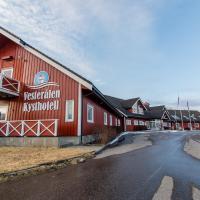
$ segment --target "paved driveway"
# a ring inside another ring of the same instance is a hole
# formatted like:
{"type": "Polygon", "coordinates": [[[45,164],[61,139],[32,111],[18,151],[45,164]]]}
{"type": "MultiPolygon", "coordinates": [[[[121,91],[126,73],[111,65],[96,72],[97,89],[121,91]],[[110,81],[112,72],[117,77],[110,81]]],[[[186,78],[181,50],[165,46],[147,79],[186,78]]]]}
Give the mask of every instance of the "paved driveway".
{"type": "MultiPolygon", "coordinates": [[[[178,132],[176,133],[159,133],[151,134],[150,138],[153,142],[153,145],[123,154],[115,155],[99,159],[93,159],[79,165],[72,166],[53,172],[46,173],[41,175],[23,178],[23,179],[0,184],[0,200],[7,200],[11,199],[16,200],[28,199],[41,200],[62,199],[87,200],[91,199],[113,200],[111,199],[138,200],[143,199],[148,200],[152,199],[159,187],[164,176],[168,176],[173,178],[174,184],[172,199],[188,200],[192,199],[192,188],[193,184],[196,188],[200,188],[200,161],[195,159],[183,152],[183,147],[186,139],[189,135],[189,133],[178,132]]],[[[120,148],[124,148],[122,144],[120,148]]]]}

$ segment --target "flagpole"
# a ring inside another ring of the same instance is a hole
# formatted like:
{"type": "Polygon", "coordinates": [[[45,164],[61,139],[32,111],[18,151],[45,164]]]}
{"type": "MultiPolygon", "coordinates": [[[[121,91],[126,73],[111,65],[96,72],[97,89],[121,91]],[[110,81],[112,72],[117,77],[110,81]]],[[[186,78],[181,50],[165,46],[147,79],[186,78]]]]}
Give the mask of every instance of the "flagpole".
{"type": "Polygon", "coordinates": [[[189,116],[190,124],[190,132],[192,130],[192,126],[191,117],[189,105],[189,102],[187,101],[188,112],[189,116]]]}
{"type": "Polygon", "coordinates": [[[177,121],[176,116],[177,118],[176,113],[176,108],[175,110],[175,131],[177,128],[177,121]]]}
{"type": "Polygon", "coordinates": [[[184,130],[183,118],[182,114],[182,110],[180,110],[181,119],[182,125],[182,130],[184,130]]]}
{"type": "MultiPolygon", "coordinates": [[[[179,106],[180,100],[178,95],[177,107],[177,113],[179,109],[179,106]]],[[[178,124],[179,124],[179,123],[178,122],[178,124]]],[[[177,124],[176,123],[176,125],[177,125],[177,124]]],[[[178,127],[179,129],[179,126],[178,127]]]]}
{"type": "Polygon", "coordinates": [[[180,105],[180,98],[178,96],[178,104],[181,118],[181,125],[183,131],[184,129],[183,118],[182,111],[179,105],[180,105]]]}

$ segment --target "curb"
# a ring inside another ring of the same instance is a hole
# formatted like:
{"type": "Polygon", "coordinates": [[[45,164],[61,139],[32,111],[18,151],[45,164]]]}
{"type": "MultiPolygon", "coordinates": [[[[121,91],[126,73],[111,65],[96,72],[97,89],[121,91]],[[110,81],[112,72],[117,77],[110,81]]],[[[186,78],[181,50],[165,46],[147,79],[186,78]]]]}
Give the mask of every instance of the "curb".
{"type": "Polygon", "coordinates": [[[123,132],[114,139],[95,152],[95,155],[98,155],[99,154],[107,148],[113,146],[117,145],[118,143],[119,142],[120,142],[124,140],[124,136],[129,135],[145,135],[151,133],[175,133],[180,131],[174,130],[147,130],[145,131],[137,131],[123,132]]]}
{"type": "Polygon", "coordinates": [[[66,159],[50,162],[44,163],[28,168],[20,170],[10,172],[6,173],[1,173],[0,176],[0,183],[1,183],[12,180],[22,177],[24,177],[32,175],[36,175],[40,174],[44,172],[53,171],[63,168],[69,165],[74,165],[76,164],[85,162],[85,161],[94,157],[95,157],[95,151],[91,151],[93,152],[86,153],[76,157],[66,159]]]}
{"type": "Polygon", "coordinates": [[[117,145],[118,143],[124,140],[126,135],[132,135],[130,134],[139,135],[138,133],[142,133],[140,132],[133,132],[135,133],[129,132],[123,132],[111,141],[105,145],[100,149],[95,152],[95,155],[98,155],[99,154],[107,148],[110,147],[117,145]]]}

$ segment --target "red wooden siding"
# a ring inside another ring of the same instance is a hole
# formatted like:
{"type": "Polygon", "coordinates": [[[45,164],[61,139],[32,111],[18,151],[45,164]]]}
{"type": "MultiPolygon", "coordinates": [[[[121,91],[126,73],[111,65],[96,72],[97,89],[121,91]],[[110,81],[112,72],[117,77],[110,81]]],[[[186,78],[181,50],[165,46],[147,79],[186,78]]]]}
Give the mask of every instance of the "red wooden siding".
{"type": "Polygon", "coordinates": [[[15,58],[11,61],[3,60],[0,61],[0,68],[9,67],[13,67],[13,78],[21,82],[21,93],[19,98],[15,98],[8,100],[10,104],[8,113],[7,120],[23,120],[54,119],[59,119],[58,126],[58,134],[64,136],[77,136],[78,99],[78,83],[74,80],[69,77],[56,69],[47,63],[37,57],[18,45],[10,41],[0,48],[0,58],[7,56],[12,56],[15,58]],[[33,85],[34,75],[40,71],[46,71],[49,75],[49,81],[58,83],[61,86],[57,87],[55,86],[51,86],[38,90],[43,91],[50,89],[59,89],[61,93],[59,101],[59,110],[39,111],[33,111],[29,113],[23,111],[23,102],[24,104],[23,95],[23,91],[35,91],[37,90],[27,89],[24,85],[33,85]],[[74,117],[74,122],[65,122],[65,102],[70,99],[74,99],[75,110],[74,117]]]}
{"type": "Polygon", "coordinates": [[[146,130],[147,128],[146,123],[145,125],[146,122],[146,120],[142,119],[127,118],[127,120],[131,120],[131,125],[126,125],[126,131],[133,131],[146,130]],[[144,124],[144,125],[134,125],[134,120],[142,121],[144,124]]]}
{"type": "MultiPolygon", "coordinates": [[[[99,133],[99,130],[106,127],[117,127],[116,124],[115,120],[118,119],[116,115],[105,106],[102,106],[102,103],[100,104],[95,101],[94,98],[90,98],[89,96],[84,96],[83,99],[83,114],[82,118],[83,122],[83,135],[87,135],[99,133]],[[94,123],[91,123],[87,122],[87,104],[89,104],[93,106],[94,108],[94,123]],[[104,112],[108,113],[107,114],[107,125],[104,125],[104,112]],[[112,126],[110,126],[110,115],[112,115],[112,126]]],[[[120,129],[122,126],[122,121],[120,118],[120,129]]],[[[117,132],[116,133],[117,135],[117,132]]]]}

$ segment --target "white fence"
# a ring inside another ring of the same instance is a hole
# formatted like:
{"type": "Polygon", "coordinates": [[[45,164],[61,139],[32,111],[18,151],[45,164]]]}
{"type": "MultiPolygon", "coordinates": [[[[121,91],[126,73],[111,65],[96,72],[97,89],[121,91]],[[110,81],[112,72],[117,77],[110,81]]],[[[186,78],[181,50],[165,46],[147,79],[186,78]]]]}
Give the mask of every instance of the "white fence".
{"type": "Polygon", "coordinates": [[[48,119],[44,120],[26,120],[8,121],[1,121],[0,124],[0,136],[14,136],[12,137],[18,136],[22,136],[20,137],[27,136],[33,136],[31,137],[38,136],[57,136],[58,123],[58,119],[48,119]]]}

